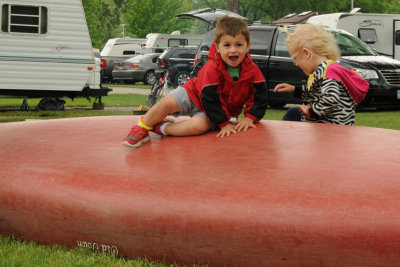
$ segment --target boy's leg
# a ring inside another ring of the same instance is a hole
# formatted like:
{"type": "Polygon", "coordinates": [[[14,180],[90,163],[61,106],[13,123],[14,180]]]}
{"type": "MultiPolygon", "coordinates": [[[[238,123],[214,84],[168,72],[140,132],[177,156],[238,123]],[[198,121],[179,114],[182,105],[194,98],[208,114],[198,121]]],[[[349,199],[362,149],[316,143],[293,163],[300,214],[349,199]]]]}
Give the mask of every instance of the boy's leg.
{"type": "Polygon", "coordinates": [[[179,112],[179,107],[176,100],[171,95],[167,95],[164,97],[145,114],[143,118],[141,118],[140,125],[134,125],[131,130],[128,134],[123,140],[122,144],[128,146],[136,148],[140,146],[144,143],[149,141],[150,137],[148,133],[156,123],[163,121],[166,116],[171,113],[179,112]]]}
{"type": "Polygon", "coordinates": [[[164,120],[164,118],[168,116],[170,114],[180,112],[178,104],[174,97],[169,94],[165,96],[158,102],[152,107],[150,109],[142,118],[142,122],[146,125],[150,127],[152,127],[156,124],[164,120]]]}
{"type": "Polygon", "coordinates": [[[165,133],[169,135],[176,136],[186,136],[199,135],[204,133],[210,130],[212,125],[211,125],[210,121],[205,118],[201,116],[196,115],[190,118],[190,119],[169,124],[165,127],[165,133]]]}

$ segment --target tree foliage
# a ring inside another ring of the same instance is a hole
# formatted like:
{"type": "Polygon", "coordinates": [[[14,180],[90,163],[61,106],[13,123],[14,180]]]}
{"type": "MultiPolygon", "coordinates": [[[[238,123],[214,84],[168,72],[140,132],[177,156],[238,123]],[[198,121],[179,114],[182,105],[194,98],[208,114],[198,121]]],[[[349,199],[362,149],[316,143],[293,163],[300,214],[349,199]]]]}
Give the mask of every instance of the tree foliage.
{"type": "Polygon", "coordinates": [[[135,34],[135,37],[141,38],[145,38],[148,33],[170,33],[173,31],[178,30],[184,33],[188,31],[192,23],[188,21],[179,19],[175,16],[181,13],[191,10],[192,6],[187,4],[185,0],[149,0],[145,1],[141,0],[127,0],[126,12],[124,15],[124,20],[127,24],[127,28],[130,32],[135,34]]]}
{"type": "MultiPolygon", "coordinates": [[[[125,30],[129,36],[134,37],[145,38],[148,33],[170,33],[176,30],[186,33],[199,34],[203,25],[199,26],[194,21],[178,19],[175,15],[195,9],[207,7],[226,9],[238,8],[238,13],[252,21],[260,21],[269,23],[291,13],[300,13],[306,11],[316,11],[320,14],[339,12],[349,12],[351,8],[351,0],[344,1],[342,0],[82,0],[93,45],[95,47],[101,48],[109,38],[122,37],[121,33],[122,27],[119,25],[123,23],[126,25],[125,30]]],[[[361,12],[368,13],[400,13],[400,0],[383,0],[379,1],[367,0],[353,0],[354,7],[361,7],[361,12]]]]}
{"type": "Polygon", "coordinates": [[[108,39],[112,37],[112,34],[116,26],[119,25],[120,17],[120,7],[115,3],[122,2],[119,0],[82,0],[82,1],[86,16],[86,19],[92,41],[92,45],[95,47],[101,48],[108,39]]]}

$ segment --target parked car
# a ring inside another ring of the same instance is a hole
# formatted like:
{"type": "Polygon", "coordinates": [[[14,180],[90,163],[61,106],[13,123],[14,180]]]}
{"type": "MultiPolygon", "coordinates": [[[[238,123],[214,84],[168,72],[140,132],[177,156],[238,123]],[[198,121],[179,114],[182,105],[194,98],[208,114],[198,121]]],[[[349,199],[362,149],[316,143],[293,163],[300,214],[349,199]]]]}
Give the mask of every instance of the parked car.
{"type": "Polygon", "coordinates": [[[118,82],[133,83],[142,81],[144,84],[148,84],[150,85],[154,84],[157,78],[155,71],[158,67],[158,58],[160,55],[160,53],[152,53],[150,54],[138,55],[131,58],[127,60],[115,63],[112,72],[112,77],[114,81],[118,82]]]}
{"type": "MultiPolygon", "coordinates": [[[[340,64],[348,69],[352,69],[369,82],[370,86],[369,91],[361,106],[382,107],[400,107],[400,62],[394,59],[379,55],[365,43],[353,35],[345,31],[326,28],[335,35],[341,52],[340,64]]],[[[269,105],[273,107],[282,106],[288,103],[292,103],[296,104],[300,103],[300,99],[294,97],[292,93],[274,93],[273,90],[277,84],[285,82],[298,86],[306,83],[307,78],[303,71],[295,65],[292,58],[290,57],[286,43],[287,33],[281,31],[282,26],[278,25],[254,24],[249,23],[249,27],[251,43],[250,52],[254,62],[256,63],[263,73],[267,82],[269,105]]],[[[201,65],[207,60],[208,50],[214,39],[215,29],[212,27],[205,35],[200,45],[196,55],[195,65],[201,65]]],[[[188,18],[188,17],[197,18],[199,15],[201,20],[207,21],[213,26],[220,15],[212,12],[201,12],[198,14],[192,11],[178,16],[188,18]]],[[[294,30],[295,26],[288,26],[290,30],[294,30]]]]}
{"type": "Polygon", "coordinates": [[[179,85],[183,85],[190,77],[190,75],[198,47],[196,46],[186,46],[182,47],[171,47],[169,48],[161,54],[158,61],[159,65],[159,71],[164,72],[169,68],[172,67],[176,70],[171,74],[170,78],[173,83],[179,85]]]}

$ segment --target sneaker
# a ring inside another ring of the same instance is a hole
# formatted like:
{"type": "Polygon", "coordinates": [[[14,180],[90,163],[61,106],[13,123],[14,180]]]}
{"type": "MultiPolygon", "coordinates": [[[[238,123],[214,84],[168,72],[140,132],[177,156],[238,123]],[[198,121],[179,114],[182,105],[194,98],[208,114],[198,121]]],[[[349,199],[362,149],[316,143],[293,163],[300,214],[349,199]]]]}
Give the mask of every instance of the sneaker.
{"type": "Polygon", "coordinates": [[[126,145],[127,146],[136,148],[141,146],[144,143],[149,141],[150,139],[150,137],[147,130],[137,125],[136,125],[132,127],[131,130],[128,135],[123,140],[122,145],[126,145]]]}
{"type": "Polygon", "coordinates": [[[151,131],[159,135],[163,135],[163,134],[160,129],[162,125],[166,122],[170,123],[174,123],[174,120],[169,118],[167,118],[153,126],[153,129],[149,131],[151,131]]]}

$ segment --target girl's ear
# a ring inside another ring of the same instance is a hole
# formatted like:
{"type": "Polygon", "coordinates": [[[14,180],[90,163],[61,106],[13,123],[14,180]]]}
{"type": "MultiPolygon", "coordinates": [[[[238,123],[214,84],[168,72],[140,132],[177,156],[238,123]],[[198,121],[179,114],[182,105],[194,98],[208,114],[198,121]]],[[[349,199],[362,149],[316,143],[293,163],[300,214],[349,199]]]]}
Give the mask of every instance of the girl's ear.
{"type": "Polygon", "coordinates": [[[310,50],[307,48],[303,48],[304,53],[305,51],[306,59],[310,60],[308,59],[311,59],[312,54],[311,50],[310,50]]]}

